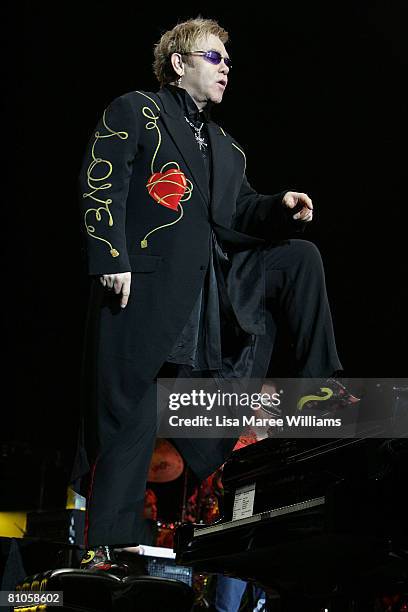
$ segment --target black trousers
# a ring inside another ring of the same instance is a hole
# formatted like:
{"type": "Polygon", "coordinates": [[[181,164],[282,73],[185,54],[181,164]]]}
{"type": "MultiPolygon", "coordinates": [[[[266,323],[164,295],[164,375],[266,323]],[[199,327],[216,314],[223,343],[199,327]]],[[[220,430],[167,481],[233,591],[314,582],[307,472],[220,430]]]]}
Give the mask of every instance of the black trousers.
{"type": "MultiPolygon", "coordinates": [[[[331,315],[326,291],[323,264],[317,247],[307,240],[289,240],[265,250],[267,333],[257,339],[256,358],[257,368],[252,376],[262,378],[269,374],[279,376],[325,377],[342,368],[336,349],[331,315]],[[275,348],[281,349],[272,351],[274,333],[277,332],[275,348]]],[[[156,398],[156,384],[152,381],[137,409],[136,414],[120,425],[117,431],[101,449],[92,470],[87,502],[86,536],[85,541],[88,546],[106,544],[122,546],[139,544],[143,532],[142,519],[147,475],[154,447],[157,425],[156,398]]],[[[197,475],[204,477],[224,462],[232,448],[231,442],[209,453],[206,447],[211,440],[184,441],[178,440],[178,447],[197,475]]],[[[167,376],[169,371],[165,364],[158,376],[167,376]]]]}
{"type": "Polygon", "coordinates": [[[267,329],[277,328],[276,346],[269,365],[269,371],[273,376],[314,378],[325,377],[342,368],[337,352],[330,309],[326,289],[323,263],[318,248],[310,241],[293,239],[265,251],[266,285],[266,305],[267,329]]]}

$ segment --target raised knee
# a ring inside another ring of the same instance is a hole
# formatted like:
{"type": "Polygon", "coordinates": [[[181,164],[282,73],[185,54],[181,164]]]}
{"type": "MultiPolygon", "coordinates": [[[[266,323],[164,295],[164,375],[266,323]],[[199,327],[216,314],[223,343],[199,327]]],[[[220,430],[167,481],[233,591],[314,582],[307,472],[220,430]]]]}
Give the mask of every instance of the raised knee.
{"type": "Polygon", "coordinates": [[[318,248],[314,243],[309,240],[294,239],[290,241],[295,251],[304,258],[318,259],[321,260],[320,252],[318,248]]]}
{"type": "Polygon", "coordinates": [[[318,248],[315,244],[310,241],[301,239],[294,239],[290,241],[293,251],[299,259],[303,262],[315,263],[320,265],[322,262],[321,254],[318,248]]]}

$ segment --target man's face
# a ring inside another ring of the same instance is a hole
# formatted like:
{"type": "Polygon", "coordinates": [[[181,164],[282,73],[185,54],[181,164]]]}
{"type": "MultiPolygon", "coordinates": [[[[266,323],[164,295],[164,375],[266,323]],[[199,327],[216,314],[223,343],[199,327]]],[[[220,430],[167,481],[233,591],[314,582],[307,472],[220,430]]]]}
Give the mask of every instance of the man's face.
{"type": "MultiPolygon", "coordinates": [[[[200,107],[202,108],[209,100],[216,104],[221,103],[228,79],[229,68],[224,64],[223,58],[219,64],[213,64],[200,55],[188,55],[190,65],[184,61],[184,76],[182,77],[181,86],[186,89],[200,107]]],[[[208,51],[210,50],[217,51],[221,54],[222,58],[229,57],[224,45],[219,38],[212,34],[205,37],[199,38],[191,51],[208,51]]],[[[186,60],[185,55],[182,60],[186,60]]]]}

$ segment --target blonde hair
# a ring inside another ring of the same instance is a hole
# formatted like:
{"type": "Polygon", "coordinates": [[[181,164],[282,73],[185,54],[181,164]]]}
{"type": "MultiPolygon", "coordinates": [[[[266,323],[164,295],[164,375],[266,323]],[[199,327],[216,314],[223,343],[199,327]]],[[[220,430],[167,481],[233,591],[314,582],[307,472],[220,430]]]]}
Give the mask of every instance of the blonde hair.
{"type": "MultiPolygon", "coordinates": [[[[198,17],[179,23],[171,30],[165,32],[154,46],[154,54],[153,71],[161,86],[163,86],[175,80],[178,75],[174,70],[170,60],[172,53],[179,53],[188,52],[193,51],[197,40],[203,36],[207,36],[212,34],[219,38],[224,45],[229,39],[228,32],[221,27],[215,20],[202,18],[200,15],[198,17]]],[[[192,66],[192,58],[186,55],[186,63],[192,66]]]]}

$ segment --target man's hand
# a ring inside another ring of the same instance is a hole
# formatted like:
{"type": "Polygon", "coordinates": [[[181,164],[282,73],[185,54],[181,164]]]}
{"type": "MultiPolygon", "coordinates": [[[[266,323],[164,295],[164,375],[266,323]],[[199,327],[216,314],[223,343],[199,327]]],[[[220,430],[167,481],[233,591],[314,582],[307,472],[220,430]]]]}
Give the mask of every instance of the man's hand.
{"type": "Polygon", "coordinates": [[[307,194],[303,193],[288,191],[285,195],[282,200],[283,205],[291,209],[297,207],[298,211],[297,213],[293,215],[293,219],[302,221],[306,222],[310,222],[313,217],[313,204],[311,198],[307,194]]]}
{"type": "Polygon", "coordinates": [[[111,274],[107,274],[100,277],[100,280],[103,286],[108,288],[109,290],[113,289],[116,294],[121,294],[120,304],[121,308],[125,308],[127,304],[130,293],[131,279],[131,272],[123,272],[125,273],[111,274]]]}

